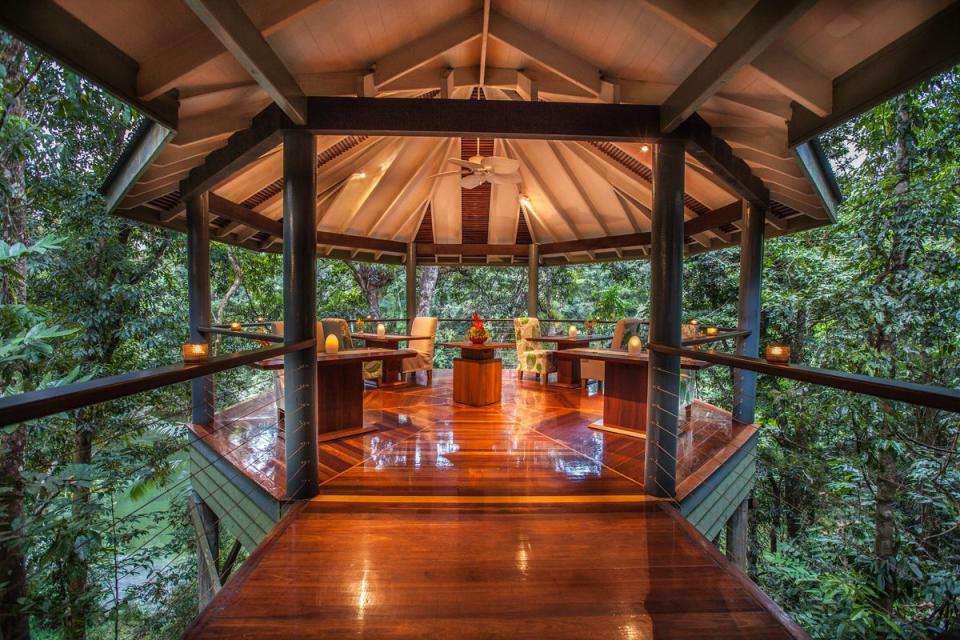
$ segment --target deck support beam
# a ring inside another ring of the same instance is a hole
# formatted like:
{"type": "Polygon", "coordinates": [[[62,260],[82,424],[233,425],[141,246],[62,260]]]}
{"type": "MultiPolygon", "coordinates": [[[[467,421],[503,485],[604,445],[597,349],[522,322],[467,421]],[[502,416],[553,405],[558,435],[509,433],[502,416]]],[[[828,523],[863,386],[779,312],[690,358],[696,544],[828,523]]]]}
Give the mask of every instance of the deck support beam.
{"type": "Polygon", "coordinates": [[[530,244],[528,254],[528,284],[527,311],[528,317],[537,317],[538,311],[539,258],[539,245],[535,244],[530,244]]]}
{"type": "MultiPolygon", "coordinates": [[[[651,272],[649,341],[678,348],[681,344],[682,282],[682,264],[684,244],[684,192],[685,150],[682,141],[665,140],[654,147],[653,170],[653,202],[651,226],[651,272]]],[[[648,395],[644,488],[648,495],[671,498],[675,496],[677,438],[679,422],[680,357],[652,351],[649,355],[648,395]]]]}
{"type": "Polygon", "coordinates": [[[195,490],[189,497],[189,513],[197,539],[198,582],[198,600],[199,610],[202,611],[222,587],[218,571],[217,562],[220,547],[219,524],[216,514],[203,500],[195,490]]]}
{"type": "MultiPolygon", "coordinates": [[[[744,223],[741,235],[740,278],[738,312],[738,329],[751,331],[749,335],[737,339],[736,350],[738,355],[757,358],[759,345],[762,269],[766,209],[750,204],[744,203],[744,223]]],[[[753,423],[755,415],[756,389],[757,373],[741,369],[734,369],[734,390],[733,417],[736,421],[748,424],[753,423]]]]}
{"type": "Polygon", "coordinates": [[[749,498],[745,498],[737,507],[726,523],[726,554],[727,558],[745,572],[748,564],[748,512],[749,498]]]}
{"type": "Polygon", "coordinates": [[[318,436],[316,314],[316,149],[313,136],[304,130],[288,130],[283,133],[283,188],[284,338],[286,343],[313,340],[313,346],[284,355],[286,485],[288,499],[297,500],[308,499],[316,495],[319,489],[318,460],[318,436]]]}
{"type": "MultiPolygon", "coordinates": [[[[208,339],[198,328],[211,325],[211,303],[209,241],[209,219],[208,194],[205,192],[186,200],[187,228],[188,282],[190,336],[191,343],[205,343],[208,339]]],[[[208,376],[192,380],[192,420],[194,424],[209,425],[213,423],[215,399],[213,378],[208,376]]]]}
{"type": "Polygon", "coordinates": [[[417,283],[416,270],[417,266],[416,259],[416,244],[412,242],[408,244],[405,266],[405,273],[406,279],[405,283],[406,303],[406,309],[408,324],[408,334],[412,328],[413,321],[417,314],[417,283]]]}

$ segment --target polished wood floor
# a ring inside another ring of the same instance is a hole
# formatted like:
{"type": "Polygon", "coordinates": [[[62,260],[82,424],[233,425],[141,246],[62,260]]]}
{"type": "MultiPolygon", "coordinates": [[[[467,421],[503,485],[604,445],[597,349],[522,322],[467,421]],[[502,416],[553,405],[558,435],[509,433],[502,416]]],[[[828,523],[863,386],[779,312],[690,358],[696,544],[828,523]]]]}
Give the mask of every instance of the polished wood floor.
{"type": "MultiPolygon", "coordinates": [[[[600,396],[541,387],[533,381],[517,384],[511,371],[504,378],[504,400],[500,407],[472,408],[451,403],[449,373],[436,372],[433,385],[367,392],[366,421],[381,426],[378,432],[321,446],[323,483],[319,497],[296,506],[234,576],[186,634],[189,638],[781,638],[806,637],[668,503],[645,498],[641,487],[643,441],[587,428],[601,414],[600,396]]],[[[240,464],[259,459],[257,470],[280,491],[283,466],[276,461],[282,444],[256,402],[220,421],[221,430],[205,433],[216,448],[231,442],[240,464]]],[[[729,417],[708,405],[697,405],[687,426],[681,466],[690,479],[739,441],[749,429],[730,425],[729,417]]]]}

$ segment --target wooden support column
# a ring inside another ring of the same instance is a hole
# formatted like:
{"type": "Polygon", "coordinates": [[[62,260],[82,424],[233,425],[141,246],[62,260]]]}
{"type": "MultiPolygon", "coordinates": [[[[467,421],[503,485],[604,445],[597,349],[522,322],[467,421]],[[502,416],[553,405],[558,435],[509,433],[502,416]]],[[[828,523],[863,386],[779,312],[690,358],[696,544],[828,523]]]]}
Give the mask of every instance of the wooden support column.
{"type": "MultiPolygon", "coordinates": [[[[199,327],[211,325],[211,302],[209,248],[209,219],[208,194],[205,192],[186,200],[187,228],[188,282],[190,341],[194,343],[208,342],[206,336],[199,331],[199,327]]],[[[192,422],[199,425],[210,425],[214,417],[214,382],[212,376],[192,380],[192,422]]]]}
{"type": "MultiPolygon", "coordinates": [[[[760,322],[761,288],[765,218],[766,210],[755,205],[745,203],[744,224],[741,235],[740,279],[738,317],[738,328],[751,331],[749,336],[737,338],[736,354],[751,357],[758,357],[760,322]]],[[[743,423],[752,423],[755,418],[756,384],[757,373],[741,369],[734,369],[734,391],[733,414],[734,419],[743,423]]]]}
{"type": "Polygon", "coordinates": [[[220,542],[217,516],[194,490],[189,497],[189,513],[195,532],[197,543],[198,579],[198,600],[199,610],[203,610],[221,588],[222,584],[218,573],[217,562],[219,555],[220,542]]]}
{"type": "Polygon", "coordinates": [[[416,263],[416,243],[410,242],[407,248],[405,267],[406,283],[406,309],[408,324],[408,334],[412,329],[413,321],[417,314],[417,292],[416,263]]]}
{"type": "MultiPolygon", "coordinates": [[[[681,319],[682,265],[684,241],[684,144],[676,140],[665,140],[655,146],[653,162],[653,204],[651,226],[651,276],[649,341],[678,348],[681,343],[680,323],[681,319]]],[[[676,482],[676,460],[679,404],[680,356],[651,352],[649,358],[646,454],[644,487],[647,494],[662,497],[674,497],[676,482]]]]}
{"type": "Polygon", "coordinates": [[[538,313],[539,256],[539,245],[535,244],[530,244],[528,254],[528,290],[527,313],[529,317],[537,317],[538,313]]]}
{"type": "Polygon", "coordinates": [[[749,498],[743,500],[727,521],[726,526],[726,557],[734,563],[743,571],[747,571],[748,547],[748,512],[749,498]]]}
{"type": "MultiPolygon", "coordinates": [[[[304,130],[288,130],[283,133],[283,183],[284,340],[288,343],[316,338],[316,154],[313,136],[304,130]]],[[[309,348],[286,354],[284,358],[286,479],[288,499],[308,499],[316,495],[319,487],[318,467],[317,344],[309,348]]]]}

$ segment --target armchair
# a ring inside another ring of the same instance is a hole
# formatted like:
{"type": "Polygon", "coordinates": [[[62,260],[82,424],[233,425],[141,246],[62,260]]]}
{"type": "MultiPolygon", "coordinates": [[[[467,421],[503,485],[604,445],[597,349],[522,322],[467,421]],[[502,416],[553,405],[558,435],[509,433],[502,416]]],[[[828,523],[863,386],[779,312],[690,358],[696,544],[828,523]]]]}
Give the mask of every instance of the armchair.
{"type": "MultiPolygon", "coordinates": [[[[611,348],[616,349],[622,349],[628,340],[635,335],[639,335],[640,320],[635,318],[626,318],[617,321],[612,339],[611,348]]],[[[602,384],[604,381],[604,363],[601,361],[583,359],[580,364],[581,370],[581,383],[584,388],[590,380],[596,380],[602,384]]]]}
{"type": "Polygon", "coordinates": [[[432,385],[432,368],[438,319],[434,317],[415,317],[410,328],[410,335],[419,336],[429,336],[429,339],[415,340],[410,340],[407,347],[416,351],[418,355],[402,360],[401,369],[404,376],[409,373],[414,374],[418,371],[426,371],[427,383],[432,385]]]}
{"type": "Polygon", "coordinates": [[[518,366],[518,380],[522,380],[525,372],[536,373],[542,385],[547,384],[548,374],[557,370],[554,351],[540,348],[539,343],[529,341],[528,338],[541,337],[540,321],[534,317],[514,318],[514,324],[518,366]]]}

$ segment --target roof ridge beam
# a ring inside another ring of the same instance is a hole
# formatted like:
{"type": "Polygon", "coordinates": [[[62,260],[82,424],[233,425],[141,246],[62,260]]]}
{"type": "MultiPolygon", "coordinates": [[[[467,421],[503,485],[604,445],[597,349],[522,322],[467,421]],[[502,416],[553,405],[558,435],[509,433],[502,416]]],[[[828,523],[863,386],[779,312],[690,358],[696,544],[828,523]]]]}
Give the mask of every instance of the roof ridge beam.
{"type": "Polygon", "coordinates": [[[266,41],[259,30],[235,0],[184,0],[187,5],[262,88],[295,124],[302,125],[307,121],[307,104],[306,97],[296,80],[276,53],[266,41]]]}
{"type": "Polygon", "coordinates": [[[759,0],[693,71],[682,82],[663,104],[661,112],[661,128],[666,132],[672,131],[711,97],[743,67],[751,62],[775,41],[802,15],[815,4],[815,0],[759,0]]]}

